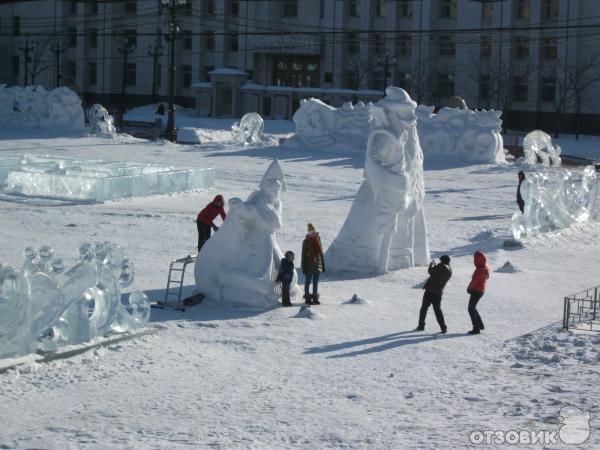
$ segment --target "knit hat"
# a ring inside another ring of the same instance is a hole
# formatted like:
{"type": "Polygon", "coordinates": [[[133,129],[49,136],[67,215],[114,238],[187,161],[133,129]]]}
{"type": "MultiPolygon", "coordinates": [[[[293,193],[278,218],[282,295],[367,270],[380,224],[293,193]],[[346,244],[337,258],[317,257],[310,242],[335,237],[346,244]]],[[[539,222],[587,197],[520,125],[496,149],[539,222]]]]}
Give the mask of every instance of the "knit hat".
{"type": "Polygon", "coordinates": [[[307,226],[307,231],[310,233],[316,232],[316,228],[315,227],[312,223],[308,223],[307,226]]]}
{"type": "Polygon", "coordinates": [[[440,260],[443,264],[448,265],[450,264],[450,257],[448,255],[444,255],[440,257],[440,260]]]}

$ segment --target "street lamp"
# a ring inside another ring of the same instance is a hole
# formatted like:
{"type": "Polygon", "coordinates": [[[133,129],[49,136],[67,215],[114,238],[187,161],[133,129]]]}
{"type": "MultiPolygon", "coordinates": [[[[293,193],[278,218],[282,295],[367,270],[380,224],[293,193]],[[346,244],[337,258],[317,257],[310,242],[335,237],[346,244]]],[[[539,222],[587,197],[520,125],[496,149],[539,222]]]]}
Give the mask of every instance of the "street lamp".
{"type": "Polygon", "coordinates": [[[161,6],[168,9],[168,20],[169,32],[166,38],[170,45],[169,72],[169,101],[167,126],[165,132],[165,138],[173,142],[176,142],[175,119],[175,107],[174,103],[175,91],[175,74],[176,70],[175,63],[175,42],[179,29],[177,17],[177,7],[182,6],[186,4],[186,0],[161,0],[161,6]]]}
{"type": "Polygon", "coordinates": [[[163,56],[163,46],[162,48],[160,37],[157,37],[154,44],[148,46],[148,56],[152,56],[153,60],[153,68],[152,91],[152,101],[154,104],[157,100],[157,73],[158,59],[163,56]]]}
{"type": "Polygon", "coordinates": [[[118,50],[123,56],[122,79],[121,93],[120,122],[122,133],[124,130],[125,98],[126,93],[127,77],[127,70],[128,60],[129,54],[133,53],[136,48],[134,44],[130,41],[129,37],[124,37],[121,44],[119,45],[118,50]]]}

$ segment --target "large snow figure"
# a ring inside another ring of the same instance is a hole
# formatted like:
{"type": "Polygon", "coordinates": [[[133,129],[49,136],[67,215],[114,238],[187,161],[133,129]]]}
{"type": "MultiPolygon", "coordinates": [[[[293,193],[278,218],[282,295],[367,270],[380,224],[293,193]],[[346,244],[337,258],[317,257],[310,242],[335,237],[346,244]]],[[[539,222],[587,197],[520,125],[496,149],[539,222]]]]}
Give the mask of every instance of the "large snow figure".
{"type": "Polygon", "coordinates": [[[560,166],[562,161],[560,157],[561,151],[560,146],[553,144],[550,136],[546,133],[540,130],[534,130],[525,136],[523,143],[524,155],[525,162],[531,165],[535,165],[539,156],[543,166],[560,166]]]}
{"type": "MultiPolygon", "coordinates": [[[[277,242],[275,234],[282,226],[282,205],[279,197],[281,191],[286,189],[285,176],[279,163],[276,159],[269,167],[263,177],[258,190],[253,192],[246,201],[236,198],[230,199],[227,218],[217,233],[212,236],[201,249],[195,265],[195,276],[197,289],[209,298],[256,307],[266,308],[278,305],[280,287],[275,281],[283,254],[277,242]]],[[[298,296],[297,277],[295,274],[290,295],[298,296]]]]}
{"type": "Polygon", "coordinates": [[[358,192],[348,216],[340,232],[328,250],[325,258],[329,268],[362,272],[383,272],[427,264],[429,260],[429,252],[425,219],[423,210],[424,190],[423,157],[417,132],[415,110],[417,105],[403,89],[388,86],[385,97],[371,108],[376,128],[368,137],[365,167],[365,179],[358,192]]]}
{"type": "Polygon", "coordinates": [[[512,224],[512,232],[515,239],[538,234],[558,229],[566,228],[576,222],[585,222],[595,213],[594,209],[598,185],[594,166],[588,166],[584,169],[580,183],[575,183],[572,173],[566,170],[559,173],[555,180],[551,180],[549,173],[533,173],[528,175],[522,185],[521,190],[525,203],[524,213],[519,212],[513,215],[512,224]]]}

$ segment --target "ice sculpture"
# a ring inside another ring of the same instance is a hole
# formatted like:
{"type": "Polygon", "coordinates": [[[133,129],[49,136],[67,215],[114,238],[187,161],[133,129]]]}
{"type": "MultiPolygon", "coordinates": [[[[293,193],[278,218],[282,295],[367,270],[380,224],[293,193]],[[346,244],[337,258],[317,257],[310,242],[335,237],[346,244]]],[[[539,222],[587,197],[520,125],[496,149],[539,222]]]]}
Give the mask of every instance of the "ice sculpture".
{"type": "Polygon", "coordinates": [[[98,104],[94,104],[90,109],[88,113],[88,118],[91,128],[91,133],[103,137],[112,137],[117,133],[114,124],[114,119],[102,105],[98,104]]]}
{"type": "Polygon", "coordinates": [[[559,167],[561,164],[561,157],[560,159],[561,150],[560,146],[553,144],[550,136],[546,133],[540,130],[534,130],[525,136],[523,143],[524,159],[527,164],[534,165],[536,164],[539,156],[543,166],[552,166],[559,167]]]}
{"type": "MultiPolygon", "coordinates": [[[[197,290],[208,297],[227,302],[262,308],[277,306],[281,288],[275,281],[283,254],[277,242],[275,234],[282,226],[282,206],[279,193],[286,190],[285,177],[280,163],[276,160],[269,166],[260,183],[259,189],[251,194],[246,201],[236,198],[230,199],[227,218],[221,227],[206,243],[198,255],[195,267],[195,277],[197,290]]],[[[296,297],[299,293],[296,274],[292,283],[291,295],[296,297]]]]}
{"type": "Polygon", "coordinates": [[[210,189],[214,187],[214,168],[200,168],[194,169],[171,166],[160,166],[139,163],[96,160],[81,160],[35,155],[24,155],[21,159],[0,160],[0,191],[13,194],[38,197],[45,197],[100,202],[133,196],[145,196],[197,189],[210,189]]]}
{"type": "Polygon", "coordinates": [[[37,251],[29,246],[24,252],[25,261],[20,271],[10,266],[0,266],[0,357],[19,356],[39,349],[54,350],[63,345],[83,343],[112,331],[121,332],[145,326],[149,322],[150,306],[147,296],[141,291],[133,291],[129,297],[129,305],[121,304],[121,289],[130,286],[133,281],[133,267],[131,261],[123,257],[123,252],[117,244],[107,242],[94,245],[83,243],[79,249],[79,258],[75,266],[65,272],[63,260],[55,258],[53,250],[46,245],[37,251]]]}
{"type": "Polygon", "coordinates": [[[362,272],[383,272],[427,264],[429,260],[429,252],[425,219],[423,210],[424,190],[423,157],[417,132],[415,110],[417,105],[403,89],[388,86],[385,98],[381,100],[371,109],[376,129],[368,136],[365,166],[365,178],[357,194],[348,216],[340,232],[328,250],[325,259],[330,269],[362,272]]]}
{"type": "Polygon", "coordinates": [[[468,109],[454,108],[441,108],[437,114],[433,113],[434,107],[419,105],[416,110],[418,121],[418,131],[425,158],[440,158],[449,159],[471,163],[499,163],[505,161],[503,145],[503,139],[500,133],[502,126],[501,116],[503,111],[476,111],[468,109]]]}
{"type": "Polygon", "coordinates": [[[597,175],[593,166],[587,166],[584,170],[580,182],[575,182],[572,172],[565,170],[554,175],[548,172],[538,172],[527,174],[526,178],[521,186],[521,192],[525,202],[524,213],[519,212],[513,215],[511,228],[515,239],[532,236],[549,231],[565,228],[576,222],[586,222],[592,215],[598,187],[597,175]]]}
{"type": "Polygon", "coordinates": [[[262,136],[264,128],[264,122],[262,117],[257,113],[251,112],[246,114],[241,118],[240,122],[236,122],[232,127],[233,135],[233,141],[238,144],[248,145],[251,144],[260,144],[262,141],[262,136]]]}
{"type": "Polygon", "coordinates": [[[7,87],[3,83],[0,87],[0,128],[15,129],[32,129],[36,128],[52,130],[82,130],[84,126],[84,113],[79,95],[67,87],[60,87],[48,92],[42,86],[31,86],[23,87],[17,86],[7,87]]]}

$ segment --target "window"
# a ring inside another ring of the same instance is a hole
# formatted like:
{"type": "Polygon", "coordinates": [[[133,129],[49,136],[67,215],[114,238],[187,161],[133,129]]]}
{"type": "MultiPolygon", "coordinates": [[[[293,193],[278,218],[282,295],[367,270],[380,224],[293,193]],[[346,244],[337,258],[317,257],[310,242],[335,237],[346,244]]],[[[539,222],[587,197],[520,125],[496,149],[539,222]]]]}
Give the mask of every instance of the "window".
{"type": "Polygon", "coordinates": [[[91,28],[89,32],[89,44],[90,48],[94,48],[94,49],[98,47],[98,30],[94,28],[91,28]]]}
{"type": "Polygon", "coordinates": [[[527,102],[528,98],[528,79],[524,76],[514,76],[512,81],[513,95],[514,101],[519,102],[527,102]]]}
{"type": "Polygon", "coordinates": [[[239,37],[237,33],[231,33],[230,36],[230,50],[234,52],[239,51],[239,37]]]}
{"type": "Polygon", "coordinates": [[[480,55],[482,58],[486,58],[491,57],[492,51],[492,40],[491,35],[487,34],[483,34],[482,36],[481,34],[481,40],[480,55]]]}
{"type": "Polygon", "coordinates": [[[137,32],[138,31],[129,29],[130,30],[124,30],[123,34],[127,45],[134,48],[137,47],[137,32]]]}
{"type": "Polygon", "coordinates": [[[557,59],[558,53],[558,43],[556,37],[550,37],[542,39],[543,51],[543,55],[544,59],[549,60],[553,60],[557,59]]]}
{"type": "Polygon", "coordinates": [[[350,70],[346,72],[346,83],[348,88],[351,89],[358,89],[359,87],[359,81],[357,73],[353,70],[350,70]]]}
{"type": "Polygon", "coordinates": [[[490,97],[491,85],[491,80],[490,75],[482,74],[479,78],[479,97],[481,101],[489,101],[490,97]]]}
{"type": "Polygon", "coordinates": [[[440,15],[442,18],[455,19],[457,14],[457,4],[456,0],[441,0],[440,5],[440,15]]]}
{"type": "Polygon", "coordinates": [[[75,80],[77,76],[77,65],[75,61],[67,61],[67,75],[70,79],[75,80]]]}
{"type": "Polygon", "coordinates": [[[297,17],[298,13],[298,0],[283,0],[283,17],[297,17]]]}
{"type": "Polygon", "coordinates": [[[491,3],[482,3],[481,6],[482,6],[481,17],[482,21],[488,21],[492,19],[493,15],[493,4],[491,3]]]}
{"type": "Polygon", "coordinates": [[[183,88],[188,88],[191,86],[192,82],[192,67],[189,65],[183,65],[182,68],[182,84],[183,88]]]}
{"type": "Polygon", "coordinates": [[[387,13],[387,0],[376,0],[375,5],[375,15],[378,17],[385,17],[387,13]]]}
{"type": "Polygon", "coordinates": [[[398,4],[399,11],[400,17],[412,17],[413,12],[412,9],[412,0],[400,0],[398,4]]]}
{"type": "Polygon", "coordinates": [[[77,29],[73,27],[69,27],[71,28],[68,28],[68,46],[71,48],[75,48],[77,45],[77,29]]]}
{"type": "Polygon", "coordinates": [[[193,38],[192,31],[188,30],[184,30],[182,33],[183,37],[183,42],[185,51],[186,50],[191,50],[193,47],[193,38]]]}
{"type": "Polygon", "coordinates": [[[73,15],[77,14],[77,3],[75,0],[71,0],[69,3],[69,14],[73,15]]]}
{"type": "Polygon", "coordinates": [[[136,72],[136,63],[127,63],[125,69],[125,82],[126,86],[135,86],[136,84],[137,73],[136,72]]]}
{"type": "Polygon", "coordinates": [[[558,0],[545,0],[544,9],[544,18],[548,20],[557,20],[559,16],[559,4],[558,0]]]}
{"type": "Polygon", "coordinates": [[[90,5],[90,14],[93,15],[97,15],[99,11],[98,2],[92,2],[90,5]]]}
{"type": "Polygon", "coordinates": [[[157,87],[161,87],[162,83],[162,66],[161,64],[157,64],[155,69],[156,71],[156,85],[157,87]]]}
{"type": "Polygon", "coordinates": [[[321,19],[325,17],[325,0],[320,0],[319,9],[319,16],[321,19]]]}
{"type": "Polygon", "coordinates": [[[358,0],[349,0],[349,16],[352,17],[357,17],[359,16],[358,7],[358,0]]]}
{"type": "Polygon", "coordinates": [[[19,75],[20,67],[20,60],[18,54],[17,56],[13,56],[12,61],[12,71],[13,75],[19,75]]]}
{"type": "Polygon", "coordinates": [[[215,2],[214,0],[207,0],[206,3],[206,14],[209,15],[214,15],[216,11],[215,2]]]}
{"type": "Polygon", "coordinates": [[[412,86],[412,73],[408,72],[399,72],[398,74],[397,72],[396,82],[398,86],[406,90],[410,90],[412,86]]]}
{"type": "Polygon", "coordinates": [[[456,51],[455,40],[455,35],[439,35],[439,56],[454,56],[456,51]]]}
{"type": "Polygon", "coordinates": [[[239,0],[231,0],[230,9],[231,15],[234,16],[239,16],[240,10],[240,4],[239,0]]]}
{"type": "Polygon", "coordinates": [[[354,54],[358,53],[359,49],[359,37],[358,33],[351,33],[349,34],[348,35],[348,51],[350,54],[354,54]]]}
{"type": "Polygon", "coordinates": [[[530,20],[531,10],[530,0],[516,0],[516,11],[517,19],[522,20],[530,20]]]}
{"type": "Polygon", "coordinates": [[[437,95],[440,99],[450,97],[454,95],[454,74],[442,73],[437,75],[437,95]]]}
{"type": "Polygon", "coordinates": [[[372,43],[373,41],[373,48],[376,55],[380,56],[384,55],[386,51],[385,44],[385,40],[384,35],[380,34],[375,34],[374,33],[372,43]]]}
{"type": "Polygon", "coordinates": [[[13,16],[12,19],[12,34],[16,36],[20,35],[20,16],[13,16]]]}
{"type": "Polygon", "coordinates": [[[125,4],[125,9],[126,13],[134,15],[137,13],[137,1],[127,1],[125,4]]]}
{"type": "Polygon", "coordinates": [[[205,37],[206,41],[205,42],[205,46],[206,50],[214,50],[215,48],[215,32],[213,31],[207,31],[205,37]]]}
{"type": "Polygon", "coordinates": [[[186,0],[184,7],[184,11],[185,15],[189,15],[188,16],[193,14],[193,5],[192,0],[186,0]]]}
{"type": "Polygon", "coordinates": [[[97,63],[95,62],[91,62],[89,63],[88,72],[88,80],[89,84],[95,86],[97,83],[97,63]]]}
{"type": "Polygon", "coordinates": [[[205,66],[205,81],[210,81],[210,72],[214,71],[215,67],[212,65],[209,65],[205,66]]]}
{"type": "Polygon", "coordinates": [[[401,34],[398,38],[397,44],[398,54],[401,56],[410,57],[412,52],[412,36],[409,34],[401,34]]]}
{"type": "Polygon", "coordinates": [[[516,37],[514,43],[514,53],[516,58],[521,59],[525,59],[529,57],[529,39],[526,37],[516,37]]]}
{"type": "Polygon", "coordinates": [[[556,78],[548,77],[542,77],[542,102],[552,103],[556,100],[556,78]]]}

